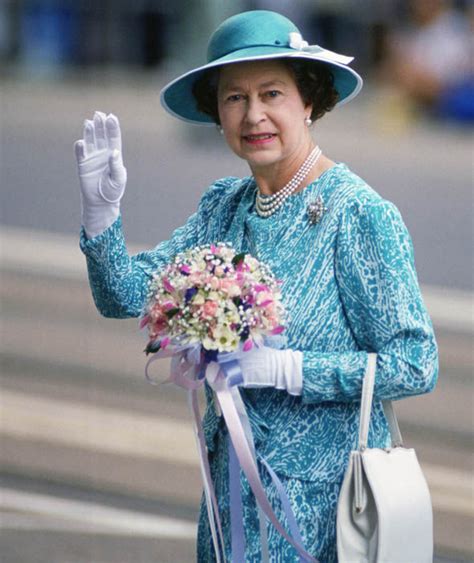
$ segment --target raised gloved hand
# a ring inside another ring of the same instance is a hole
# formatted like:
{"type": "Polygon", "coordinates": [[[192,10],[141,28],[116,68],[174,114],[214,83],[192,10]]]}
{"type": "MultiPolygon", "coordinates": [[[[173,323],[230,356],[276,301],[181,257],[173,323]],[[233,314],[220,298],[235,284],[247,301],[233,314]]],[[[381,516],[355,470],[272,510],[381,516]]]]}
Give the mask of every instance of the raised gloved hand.
{"type": "Polygon", "coordinates": [[[286,390],[289,394],[296,395],[301,395],[303,383],[302,369],[303,357],[302,352],[289,349],[279,350],[268,347],[254,348],[251,352],[242,354],[242,356],[239,360],[244,380],[242,386],[248,388],[268,387],[270,386],[282,390],[286,390]]]}
{"type": "Polygon", "coordinates": [[[116,220],[120,211],[120,201],[124,193],[127,179],[127,171],[123,164],[120,125],[117,117],[112,114],[106,116],[103,112],[96,111],[92,120],[85,120],[83,138],[75,142],[75,151],[78,168],[81,192],[82,222],[88,238],[92,238],[100,234],[116,220]]]}

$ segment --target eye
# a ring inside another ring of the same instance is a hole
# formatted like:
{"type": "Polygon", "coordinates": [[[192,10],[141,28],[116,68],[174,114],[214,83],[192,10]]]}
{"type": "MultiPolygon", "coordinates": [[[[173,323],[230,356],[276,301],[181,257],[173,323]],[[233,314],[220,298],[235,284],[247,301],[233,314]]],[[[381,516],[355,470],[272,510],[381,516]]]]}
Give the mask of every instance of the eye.
{"type": "Polygon", "coordinates": [[[241,100],[242,99],[242,95],[240,94],[231,94],[233,95],[229,95],[226,99],[227,102],[237,102],[241,100]]]}
{"type": "Polygon", "coordinates": [[[270,98],[274,98],[278,97],[281,93],[280,91],[276,90],[270,90],[266,92],[265,95],[270,98]]]}

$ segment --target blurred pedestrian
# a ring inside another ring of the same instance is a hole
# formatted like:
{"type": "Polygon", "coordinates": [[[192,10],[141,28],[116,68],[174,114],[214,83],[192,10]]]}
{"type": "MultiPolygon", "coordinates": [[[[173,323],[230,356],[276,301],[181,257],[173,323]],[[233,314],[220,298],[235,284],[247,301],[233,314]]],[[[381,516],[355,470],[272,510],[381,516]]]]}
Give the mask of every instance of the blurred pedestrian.
{"type": "Polygon", "coordinates": [[[395,30],[388,41],[388,50],[387,59],[383,66],[383,76],[418,107],[437,115],[470,120],[474,119],[474,93],[473,42],[469,19],[452,8],[452,3],[447,0],[409,0],[409,22],[407,26],[395,30]]]}
{"type": "MultiPolygon", "coordinates": [[[[391,443],[381,400],[396,399],[431,391],[437,379],[437,348],[431,323],[420,294],[414,262],[412,242],[397,208],[378,194],[344,164],[325,156],[312,137],[313,123],[335,107],[352,99],[363,85],[360,76],[347,65],[352,59],[307,43],[290,20],[272,11],[251,11],[227,19],[210,37],[208,63],[177,78],[162,90],[162,105],[177,118],[192,123],[217,125],[230,149],[248,163],[252,175],[245,178],[226,177],[216,181],[203,195],[197,213],[156,248],[129,258],[125,245],[119,207],[127,179],[122,157],[118,118],[98,112],[84,126],[84,138],[76,143],[83,210],[81,247],[86,256],[91,287],[97,307],[104,316],[121,318],[141,315],[151,277],[184,249],[229,240],[238,252],[247,252],[266,263],[282,282],[282,295],[289,314],[286,347],[279,350],[263,346],[241,360],[242,380],[240,392],[250,420],[261,479],[276,516],[286,526],[292,513],[297,521],[291,535],[301,547],[324,563],[336,562],[336,510],[339,491],[350,454],[357,441],[359,401],[369,353],[377,353],[375,400],[369,441],[371,446],[385,447],[391,443]],[[279,503],[268,466],[289,498],[289,508],[279,503]]],[[[224,550],[227,561],[240,561],[232,549],[244,549],[246,562],[263,560],[258,511],[246,478],[240,480],[244,537],[239,545],[231,531],[234,521],[229,499],[228,432],[216,410],[211,387],[207,387],[207,408],[204,423],[208,455],[224,533],[224,550]]],[[[218,560],[204,501],[201,507],[198,536],[198,561],[207,562],[218,560]]],[[[268,523],[268,540],[270,561],[301,561],[295,548],[268,523]]]]}

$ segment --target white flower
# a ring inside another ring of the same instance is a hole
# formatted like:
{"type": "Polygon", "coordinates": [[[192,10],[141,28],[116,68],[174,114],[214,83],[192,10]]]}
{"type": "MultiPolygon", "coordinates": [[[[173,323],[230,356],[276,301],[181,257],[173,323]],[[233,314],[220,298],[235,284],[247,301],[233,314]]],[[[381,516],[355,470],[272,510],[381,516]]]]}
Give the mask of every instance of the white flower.
{"type": "Polygon", "coordinates": [[[227,326],[218,326],[214,331],[213,335],[216,341],[217,346],[219,351],[224,352],[230,352],[236,349],[239,341],[237,335],[227,326]]]}
{"type": "Polygon", "coordinates": [[[300,33],[295,32],[291,32],[290,34],[289,32],[289,46],[294,49],[301,50],[305,50],[309,45],[307,41],[303,40],[303,39],[300,33]]]}

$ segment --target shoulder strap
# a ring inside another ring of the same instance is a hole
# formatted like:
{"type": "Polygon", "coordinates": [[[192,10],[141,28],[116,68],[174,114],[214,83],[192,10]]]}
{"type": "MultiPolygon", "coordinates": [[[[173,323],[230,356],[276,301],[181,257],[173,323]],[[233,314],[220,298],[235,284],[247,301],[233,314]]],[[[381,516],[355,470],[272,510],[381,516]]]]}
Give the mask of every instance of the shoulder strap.
{"type": "MultiPolygon", "coordinates": [[[[376,367],[377,353],[369,353],[367,367],[363,383],[361,400],[359,430],[359,437],[358,446],[361,451],[367,448],[368,434],[371,413],[376,367]]],[[[383,405],[391,435],[392,447],[402,446],[403,443],[398,423],[391,401],[383,401],[383,405]]]]}
{"type": "Polygon", "coordinates": [[[397,418],[393,406],[392,401],[387,400],[382,402],[385,414],[390,430],[392,447],[403,447],[403,441],[400,430],[397,418]]]}

